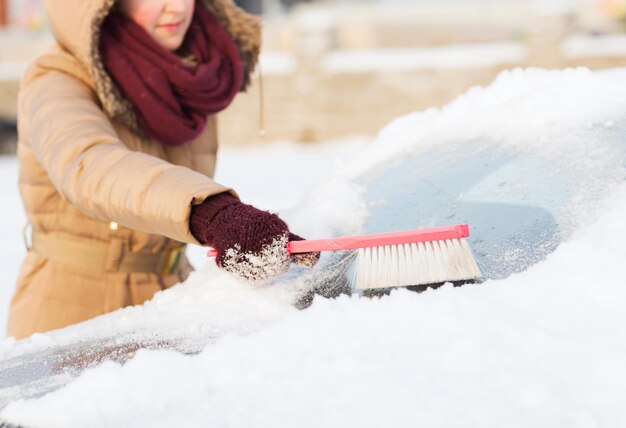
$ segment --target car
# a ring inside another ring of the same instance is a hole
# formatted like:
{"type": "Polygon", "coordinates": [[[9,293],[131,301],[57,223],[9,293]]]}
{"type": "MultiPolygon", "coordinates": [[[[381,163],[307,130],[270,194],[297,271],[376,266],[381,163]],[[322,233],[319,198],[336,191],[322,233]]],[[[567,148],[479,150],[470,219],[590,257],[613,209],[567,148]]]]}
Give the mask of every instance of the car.
{"type": "MultiPolygon", "coordinates": [[[[626,118],[620,97],[605,105],[594,104],[600,91],[608,98],[626,72],[594,73],[587,70],[546,71],[542,70],[516,70],[502,74],[489,88],[476,88],[445,108],[412,114],[398,119],[383,130],[372,146],[354,155],[353,169],[344,168],[339,181],[361,193],[354,204],[346,203],[347,192],[329,195],[338,181],[328,181],[290,214],[306,223],[310,218],[323,219],[314,212],[308,212],[321,192],[343,202],[341,216],[364,206],[365,214],[359,218],[359,229],[366,234],[467,223],[472,231],[468,240],[482,273],[481,281],[500,280],[538,264],[591,218],[605,196],[626,178],[626,118]],[[572,98],[564,97],[577,89],[581,91],[572,98]]],[[[172,295],[190,302],[201,286],[185,289],[173,289],[159,295],[144,308],[125,309],[76,326],[13,343],[4,343],[0,363],[0,409],[13,400],[38,396],[62,387],[85,370],[107,359],[124,362],[139,349],[172,349],[191,354],[198,352],[234,327],[208,328],[190,328],[188,317],[173,326],[159,320],[172,295]]],[[[289,303],[305,308],[317,294],[328,297],[351,292],[345,274],[351,257],[348,252],[325,255],[320,266],[310,272],[296,268],[272,284],[276,289],[294,287],[299,292],[289,303]]],[[[195,276],[190,282],[202,282],[202,276],[195,276]]],[[[321,213],[329,214],[329,208],[319,207],[321,213]]],[[[209,275],[222,275],[212,267],[209,275]]],[[[338,234],[341,228],[327,227],[338,234]]],[[[267,297],[257,293],[254,299],[267,297]]]]}

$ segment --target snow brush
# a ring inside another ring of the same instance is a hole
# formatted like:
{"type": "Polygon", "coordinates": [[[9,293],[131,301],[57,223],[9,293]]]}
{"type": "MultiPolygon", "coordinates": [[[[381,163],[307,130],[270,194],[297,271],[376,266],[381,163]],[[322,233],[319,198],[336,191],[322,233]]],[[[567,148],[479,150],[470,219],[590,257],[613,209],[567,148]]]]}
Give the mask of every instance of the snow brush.
{"type": "MultiPolygon", "coordinates": [[[[365,290],[398,287],[436,284],[447,282],[476,280],[481,277],[481,273],[470,247],[464,238],[469,237],[469,228],[467,224],[398,232],[341,237],[328,239],[293,241],[288,243],[288,250],[291,254],[311,252],[357,250],[356,261],[353,266],[350,282],[352,290],[365,290]]],[[[217,250],[210,250],[207,255],[212,258],[218,255],[217,250]]]]}

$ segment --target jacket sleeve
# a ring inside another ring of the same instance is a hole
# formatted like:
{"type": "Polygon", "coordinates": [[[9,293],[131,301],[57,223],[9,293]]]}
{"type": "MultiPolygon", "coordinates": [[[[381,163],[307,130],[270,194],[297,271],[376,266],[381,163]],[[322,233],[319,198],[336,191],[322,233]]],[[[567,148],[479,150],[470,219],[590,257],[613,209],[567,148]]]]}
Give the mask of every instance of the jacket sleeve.
{"type": "Polygon", "coordinates": [[[200,203],[209,196],[231,190],[218,184],[208,177],[183,166],[176,166],[154,156],[131,150],[121,142],[109,119],[100,108],[93,92],[81,81],[61,72],[51,71],[38,77],[20,92],[19,126],[21,143],[29,145],[57,190],[75,206],[88,216],[105,221],[114,221],[126,227],[143,232],[163,235],[181,242],[199,244],[188,229],[191,206],[200,203]]]}

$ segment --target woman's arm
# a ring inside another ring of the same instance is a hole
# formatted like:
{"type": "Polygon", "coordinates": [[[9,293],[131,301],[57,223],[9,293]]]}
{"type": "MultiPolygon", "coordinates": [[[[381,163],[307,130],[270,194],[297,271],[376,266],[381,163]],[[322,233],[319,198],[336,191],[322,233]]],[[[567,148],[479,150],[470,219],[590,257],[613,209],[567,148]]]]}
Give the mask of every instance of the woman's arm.
{"type": "Polygon", "coordinates": [[[97,103],[94,93],[83,83],[62,72],[50,71],[37,79],[21,91],[19,101],[19,126],[21,143],[29,145],[42,167],[48,174],[55,188],[75,206],[89,216],[106,221],[115,221],[126,227],[143,232],[163,235],[182,242],[198,243],[189,230],[189,219],[191,206],[200,203],[208,197],[231,190],[218,184],[208,177],[184,167],[174,165],[153,156],[128,149],[119,139],[112,125],[97,103]]]}

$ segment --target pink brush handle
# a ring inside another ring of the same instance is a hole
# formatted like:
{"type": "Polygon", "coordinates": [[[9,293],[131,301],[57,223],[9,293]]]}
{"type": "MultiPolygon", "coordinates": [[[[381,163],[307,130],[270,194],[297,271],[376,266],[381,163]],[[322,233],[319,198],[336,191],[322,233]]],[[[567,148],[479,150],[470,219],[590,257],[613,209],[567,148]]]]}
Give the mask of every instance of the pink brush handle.
{"type": "MultiPolygon", "coordinates": [[[[341,237],[329,239],[294,241],[288,242],[288,249],[289,253],[299,253],[344,250],[391,245],[397,245],[440,240],[465,238],[469,236],[469,228],[467,224],[458,225],[425,229],[420,229],[408,231],[356,236],[341,237]]],[[[207,253],[207,257],[216,257],[218,253],[213,249],[207,253]]]]}

